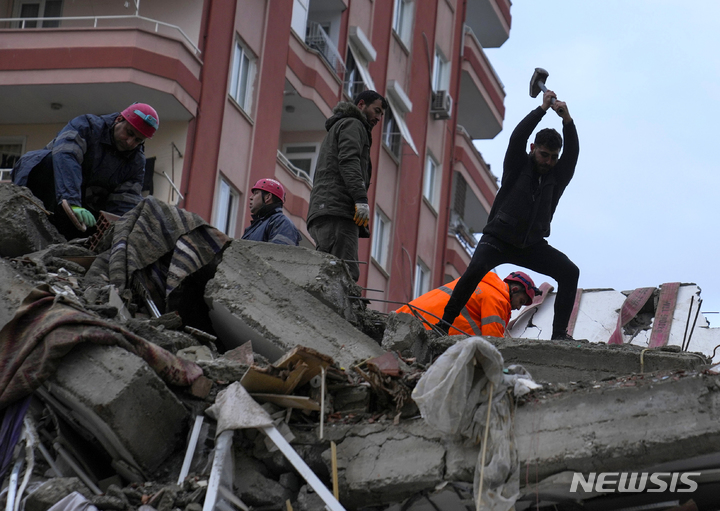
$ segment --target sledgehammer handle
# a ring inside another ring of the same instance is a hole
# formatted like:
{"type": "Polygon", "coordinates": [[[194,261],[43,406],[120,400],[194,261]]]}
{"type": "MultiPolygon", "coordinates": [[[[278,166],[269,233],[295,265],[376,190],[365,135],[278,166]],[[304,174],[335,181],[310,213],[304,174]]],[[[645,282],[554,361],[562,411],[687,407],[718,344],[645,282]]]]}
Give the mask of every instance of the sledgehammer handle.
{"type": "MultiPolygon", "coordinates": [[[[547,89],[544,83],[539,81],[538,86],[543,93],[547,92],[547,89]]],[[[551,98],[551,104],[554,104],[556,100],[556,98],[551,98]]]]}

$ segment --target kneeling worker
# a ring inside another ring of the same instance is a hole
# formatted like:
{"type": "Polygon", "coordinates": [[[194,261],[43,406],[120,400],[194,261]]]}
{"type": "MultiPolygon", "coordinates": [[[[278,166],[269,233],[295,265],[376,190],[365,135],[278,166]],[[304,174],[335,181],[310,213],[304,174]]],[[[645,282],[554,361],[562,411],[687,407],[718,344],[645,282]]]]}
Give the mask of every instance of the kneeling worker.
{"type": "MultiPolygon", "coordinates": [[[[511,315],[511,310],[518,310],[524,305],[530,305],[535,297],[542,294],[528,275],[522,272],[512,272],[503,281],[493,272],[488,272],[476,288],[466,305],[461,311],[450,328],[449,335],[467,334],[499,337],[503,337],[511,315]]],[[[426,319],[425,328],[429,330],[437,322],[450,298],[453,290],[459,278],[447,284],[424,294],[395,312],[412,314],[410,305],[417,307],[416,311],[426,319]]]]}
{"type": "Polygon", "coordinates": [[[242,239],[246,240],[267,242],[271,243],[297,246],[301,239],[301,235],[290,219],[284,215],[282,210],[285,199],[285,190],[281,183],[273,179],[259,179],[251,189],[251,195],[249,201],[249,206],[252,219],[250,226],[244,232],[242,239]]]}

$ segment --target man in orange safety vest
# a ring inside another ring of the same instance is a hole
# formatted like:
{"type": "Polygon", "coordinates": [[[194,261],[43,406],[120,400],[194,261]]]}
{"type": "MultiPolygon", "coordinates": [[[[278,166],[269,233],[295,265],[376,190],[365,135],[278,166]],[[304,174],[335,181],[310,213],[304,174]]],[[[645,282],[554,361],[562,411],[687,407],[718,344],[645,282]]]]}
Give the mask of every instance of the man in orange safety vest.
{"type": "MultiPolygon", "coordinates": [[[[512,272],[503,281],[495,273],[489,272],[481,281],[464,308],[455,320],[450,330],[449,335],[467,334],[500,337],[504,336],[506,326],[510,319],[511,310],[518,310],[524,305],[530,305],[535,297],[542,294],[528,275],[522,272],[512,272]]],[[[395,312],[413,314],[410,306],[414,306],[416,314],[420,314],[427,320],[424,324],[429,331],[442,315],[444,309],[449,300],[453,290],[459,279],[458,279],[422,295],[395,312]]]]}

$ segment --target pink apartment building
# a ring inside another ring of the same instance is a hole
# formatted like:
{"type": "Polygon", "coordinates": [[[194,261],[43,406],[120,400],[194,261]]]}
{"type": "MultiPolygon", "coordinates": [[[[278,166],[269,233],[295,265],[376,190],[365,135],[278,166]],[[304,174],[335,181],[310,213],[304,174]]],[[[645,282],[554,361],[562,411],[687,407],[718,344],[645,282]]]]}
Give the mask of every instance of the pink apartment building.
{"type": "MultiPolygon", "coordinates": [[[[460,275],[469,263],[474,237],[484,226],[498,183],[471,140],[492,138],[502,129],[504,90],[482,48],[502,46],[510,31],[510,0],[46,0],[0,0],[0,179],[7,179],[14,159],[25,151],[42,148],[69,119],[85,113],[103,114],[118,111],[134,101],[150,103],[158,110],[162,124],[156,136],[145,144],[152,171],[148,186],[156,197],[194,212],[230,235],[239,238],[250,220],[247,204],[250,186],[261,177],[275,177],[288,190],[285,211],[304,235],[303,245],[313,247],[305,225],[316,154],[325,134],[324,123],[335,105],[367,87],[382,93],[391,103],[381,128],[374,129],[372,153],[373,177],[370,190],[372,238],[360,241],[361,285],[370,299],[404,302],[460,275]]],[[[374,301],[377,310],[394,310],[397,305],[374,301]]]]}

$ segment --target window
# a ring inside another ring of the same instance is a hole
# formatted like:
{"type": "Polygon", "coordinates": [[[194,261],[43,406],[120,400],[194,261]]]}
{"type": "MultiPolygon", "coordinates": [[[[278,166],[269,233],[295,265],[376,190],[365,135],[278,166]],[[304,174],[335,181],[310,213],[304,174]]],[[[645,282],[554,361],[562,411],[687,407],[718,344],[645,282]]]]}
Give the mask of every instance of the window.
{"type": "Polygon", "coordinates": [[[423,187],[423,195],[434,208],[437,209],[438,196],[439,166],[435,159],[429,154],[427,154],[423,187]]]}
{"type": "Polygon", "coordinates": [[[442,53],[438,50],[436,50],[435,57],[433,75],[432,81],[433,91],[447,90],[449,83],[449,63],[442,53]]]}
{"type": "Polygon", "coordinates": [[[414,299],[430,291],[430,287],[431,273],[429,268],[419,258],[416,268],[416,273],[414,285],[413,298],[414,299]]]}
{"type": "Polygon", "coordinates": [[[353,53],[348,44],[348,51],[345,65],[346,67],[343,86],[343,90],[348,97],[353,98],[361,92],[365,90],[365,83],[361,74],[359,65],[354,57],[353,53]]]}
{"type": "Polygon", "coordinates": [[[248,113],[250,112],[252,92],[252,86],[254,81],[255,67],[255,58],[249,50],[238,40],[236,40],[232,65],[230,91],[230,95],[243,110],[248,113]]]}
{"type": "Polygon", "coordinates": [[[215,227],[230,236],[233,236],[236,226],[236,222],[239,200],[239,195],[225,180],[221,178],[218,193],[216,211],[216,218],[215,227]]]}
{"type": "Polygon", "coordinates": [[[386,215],[378,208],[376,208],[374,219],[372,239],[372,247],[371,256],[383,269],[387,270],[387,261],[389,252],[390,236],[390,221],[386,215]]]}
{"type": "MultiPolygon", "coordinates": [[[[20,0],[16,5],[16,17],[23,18],[58,17],[62,16],[62,0],[20,0]]],[[[38,21],[26,21],[18,23],[19,28],[38,28],[38,21]]],[[[48,28],[59,27],[59,20],[47,20],[42,22],[42,28],[48,28]]]]}
{"type": "Polygon", "coordinates": [[[0,181],[10,181],[12,169],[16,162],[23,153],[23,139],[18,137],[0,137],[0,181]]]}
{"type": "Polygon", "coordinates": [[[283,146],[283,152],[290,163],[298,170],[306,174],[308,180],[312,181],[317,161],[319,149],[318,144],[305,143],[307,144],[287,144],[283,146]]]}
{"type": "Polygon", "coordinates": [[[401,154],[401,140],[402,136],[393,112],[392,108],[388,108],[385,113],[383,123],[382,142],[390,151],[395,157],[399,159],[401,154]]]}
{"type": "Polygon", "coordinates": [[[393,29],[405,45],[409,47],[410,43],[412,30],[413,2],[409,0],[395,0],[393,16],[393,29]]]}

